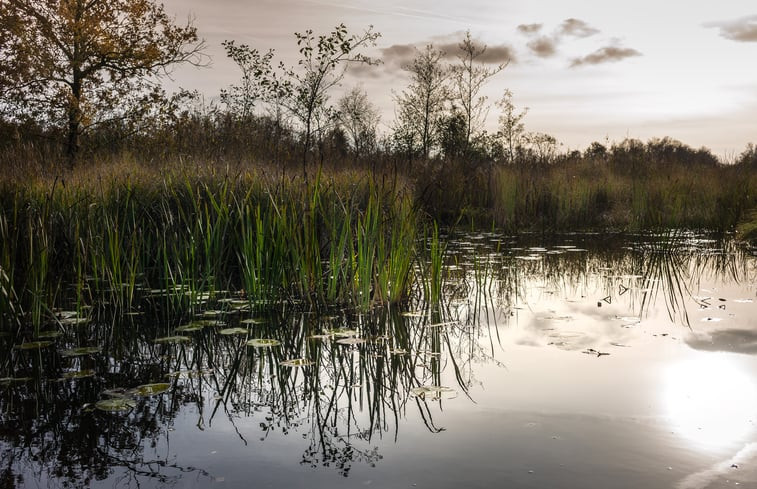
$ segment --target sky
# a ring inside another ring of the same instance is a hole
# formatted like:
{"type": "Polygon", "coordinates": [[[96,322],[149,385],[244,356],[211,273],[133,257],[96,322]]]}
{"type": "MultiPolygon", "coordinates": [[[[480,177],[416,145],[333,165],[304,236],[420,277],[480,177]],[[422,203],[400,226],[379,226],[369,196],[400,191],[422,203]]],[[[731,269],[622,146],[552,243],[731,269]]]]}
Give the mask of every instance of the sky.
{"type": "Polygon", "coordinates": [[[410,81],[402,66],[413,58],[414,48],[431,44],[448,52],[454,62],[454,49],[468,30],[476,41],[486,45],[488,66],[509,60],[507,67],[488,82],[484,92],[491,107],[485,128],[496,131],[498,113],[494,103],[509,88],[517,108],[528,108],[525,130],[553,134],[566,150],[583,149],[593,141],[611,144],[630,137],[640,139],[671,137],[696,148],[707,147],[720,157],[732,160],[750,142],[757,143],[757,4],[752,0],[686,1],[680,0],[639,0],[619,2],[614,0],[383,0],[164,0],[165,9],[181,23],[191,16],[212,60],[208,68],[182,67],[174,72],[172,85],[200,91],[207,101],[217,99],[220,90],[238,81],[241,73],[225,55],[220,42],[231,39],[263,51],[274,48],[277,58],[296,66],[297,47],[294,33],[312,29],[315,34],[328,33],[341,22],[357,34],[371,26],[382,35],[376,46],[365,53],[384,59],[382,66],[348,71],[339,90],[361,85],[381,112],[383,130],[388,130],[394,118],[393,93],[401,92],[410,81]]]}

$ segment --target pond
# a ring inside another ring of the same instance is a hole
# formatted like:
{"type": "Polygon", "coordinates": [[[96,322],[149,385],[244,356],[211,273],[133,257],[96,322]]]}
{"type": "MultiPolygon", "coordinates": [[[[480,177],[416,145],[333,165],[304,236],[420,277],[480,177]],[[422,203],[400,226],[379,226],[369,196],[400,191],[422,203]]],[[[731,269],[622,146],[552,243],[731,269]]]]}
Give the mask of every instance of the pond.
{"type": "Polygon", "coordinates": [[[363,311],[335,308],[316,311],[302,304],[252,303],[231,292],[215,291],[194,297],[196,312],[175,316],[162,298],[164,290],[144,290],[138,307],[128,313],[106,314],[107,308],[55,311],[56,319],[34,340],[20,332],[0,337],[0,487],[271,487],[367,487],[670,488],[757,487],[757,258],[739,243],[687,234],[613,237],[579,234],[544,241],[537,236],[514,237],[485,233],[447,236],[441,300],[429,302],[422,283],[406,304],[363,311]]]}

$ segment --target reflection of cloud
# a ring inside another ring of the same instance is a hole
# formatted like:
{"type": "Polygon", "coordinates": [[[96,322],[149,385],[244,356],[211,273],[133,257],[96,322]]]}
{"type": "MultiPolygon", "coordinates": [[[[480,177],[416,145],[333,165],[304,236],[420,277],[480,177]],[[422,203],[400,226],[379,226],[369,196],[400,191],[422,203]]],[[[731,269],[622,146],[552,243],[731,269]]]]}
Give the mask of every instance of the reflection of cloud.
{"type": "Polygon", "coordinates": [[[582,38],[591,36],[600,32],[598,29],[592,27],[585,22],[581,20],[573,18],[570,18],[563,21],[558,32],[562,35],[567,35],[582,38]]]}
{"type": "Polygon", "coordinates": [[[728,329],[710,332],[709,334],[694,334],[687,337],[686,342],[692,348],[705,351],[721,351],[748,354],[757,354],[757,331],[738,329],[728,329]]]}
{"type": "Polygon", "coordinates": [[[576,67],[584,65],[595,65],[610,62],[617,62],[629,57],[641,56],[643,54],[633,48],[624,48],[612,46],[608,46],[599,49],[592,53],[582,58],[577,58],[573,59],[570,66],[572,67],[576,67]]]}
{"type": "Polygon", "coordinates": [[[754,15],[730,21],[722,22],[714,22],[705,24],[705,27],[718,27],[720,30],[720,35],[727,39],[744,42],[757,42],[757,15],[754,15]]]}
{"type": "Polygon", "coordinates": [[[543,36],[526,43],[528,47],[536,56],[544,58],[553,56],[556,52],[556,43],[555,39],[543,36]]]}
{"type": "Polygon", "coordinates": [[[539,24],[536,23],[532,24],[523,24],[516,26],[519,33],[527,35],[534,35],[540,31],[543,25],[544,24],[539,24]]]}

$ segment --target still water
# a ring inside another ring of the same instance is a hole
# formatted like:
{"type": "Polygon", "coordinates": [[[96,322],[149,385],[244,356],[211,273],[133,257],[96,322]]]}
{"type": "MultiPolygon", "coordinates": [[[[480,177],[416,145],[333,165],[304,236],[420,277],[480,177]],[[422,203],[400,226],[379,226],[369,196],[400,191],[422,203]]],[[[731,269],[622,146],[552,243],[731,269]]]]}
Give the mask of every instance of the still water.
{"type": "Polygon", "coordinates": [[[437,303],[425,302],[422,281],[407,305],[362,311],[339,308],[317,311],[298,304],[252,304],[227,291],[196,297],[192,316],[173,317],[161,301],[162,291],[145,291],[140,310],[108,315],[106,307],[58,313],[42,343],[32,344],[26,331],[0,337],[0,487],[107,487],[246,488],[250,487],[683,488],[757,487],[757,259],[739,244],[689,235],[606,238],[599,235],[570,235],[546,243],[537,238],[477,234],[450,237],[445,256],[443,298],[437,303]]]}

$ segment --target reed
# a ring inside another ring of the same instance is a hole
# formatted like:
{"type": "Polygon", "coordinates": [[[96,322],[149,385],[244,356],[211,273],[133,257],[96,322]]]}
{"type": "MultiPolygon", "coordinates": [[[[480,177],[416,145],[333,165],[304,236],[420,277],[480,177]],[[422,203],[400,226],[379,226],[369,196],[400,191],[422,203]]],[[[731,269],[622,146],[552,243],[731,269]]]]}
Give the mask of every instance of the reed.
{"type": "Polygon", "coordinates": [[[56,308],[116,309],[122,312],[136,311],[143,300],[151,300],[170,315],[201,313],[208,299],[231,291],[252,303],[276,301],[302,302],[316,306],[337,303],[363,308],[404,300],[412,286],[418,218],[410,195],[404,187],[379,184],[367,175],[319,175],[308,184],[298,180],[273,182],[263,172],[219,172],[215,169],[194,173],[176,167],[159,176],[137,172],[85,180],[70,179],[65,186],[38,181],[30,185],[8,183],[0,201],[0,261],[0,306],[4,325],[19,321],[37,326],[56,308]]]}

